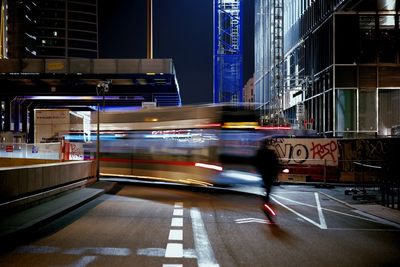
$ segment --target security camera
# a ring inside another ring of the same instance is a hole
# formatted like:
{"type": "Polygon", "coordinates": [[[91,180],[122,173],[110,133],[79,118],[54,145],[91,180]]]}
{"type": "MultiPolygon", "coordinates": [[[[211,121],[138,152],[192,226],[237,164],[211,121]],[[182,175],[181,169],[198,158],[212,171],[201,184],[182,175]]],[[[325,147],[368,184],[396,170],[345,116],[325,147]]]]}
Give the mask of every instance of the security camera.
{"type": "Polygon", "coordinates": [[[97,84],[97,87],[102,89],[104,93],[107,93],[109,90],[109,84],[113,83],[112,82],[112,80],[105,80],[107,81],[102,81],[97,84]]]}

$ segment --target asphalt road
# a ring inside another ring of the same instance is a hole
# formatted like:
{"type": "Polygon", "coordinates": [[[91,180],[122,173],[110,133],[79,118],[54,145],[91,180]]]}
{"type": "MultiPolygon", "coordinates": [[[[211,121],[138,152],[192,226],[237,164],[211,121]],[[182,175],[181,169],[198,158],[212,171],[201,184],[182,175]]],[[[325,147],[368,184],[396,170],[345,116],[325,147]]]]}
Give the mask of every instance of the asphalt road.
{"type": "Polygon", "coordinates": [[[250,195],[207,191],[190,191],[174,188],[163,188],[124,184],[116,195],[104,195],[38,230],[19,242],[18,246],[0,255],[0,266],[130,266],[162,266],[167,267],[190,266],[326,266],[400,266],[400,226],[375,218],[354,210],[312,189],[308,190],[294,187],[275,187],[273,193],[273,205],[277,213],[273,224],[267,220],[261,209],[261,201],[259,197],[250,195]]]}

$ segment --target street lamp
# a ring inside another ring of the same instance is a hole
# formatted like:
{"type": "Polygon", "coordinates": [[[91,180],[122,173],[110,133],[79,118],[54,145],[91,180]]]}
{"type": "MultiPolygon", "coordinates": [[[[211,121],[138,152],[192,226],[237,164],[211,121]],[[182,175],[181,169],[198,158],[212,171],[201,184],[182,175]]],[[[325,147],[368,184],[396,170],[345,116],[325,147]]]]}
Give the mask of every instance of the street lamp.
{"type": "MultiPolygon", "coordinates": [[[[100,173],[100,105],[101,104],[97,103],[97,128],[96,149],[96,177],[97,181],[99,181],[100,173]]],[[[108,80],[106,81],[101,81],[97,84],[96,89],[97,96],[102,95],[102,102],[103,110],[104,112],[105,100],[105,94],[109,92],[109,86],[112,82],[112,80],[108,80]]]]}

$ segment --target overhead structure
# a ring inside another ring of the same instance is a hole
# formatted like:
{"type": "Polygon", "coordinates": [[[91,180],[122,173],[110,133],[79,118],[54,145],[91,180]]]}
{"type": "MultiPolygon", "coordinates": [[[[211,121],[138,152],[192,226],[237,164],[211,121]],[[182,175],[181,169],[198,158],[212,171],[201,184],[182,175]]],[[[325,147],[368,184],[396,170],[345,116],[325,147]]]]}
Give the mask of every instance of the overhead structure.
{"type": "Polygon", "coordinates": [[[96,105],[101,105],[103,110],[126,110],[139,109],[150,103],[157,107],[168,106],[181,106],[181,101],[179,88],[172,59],[76,59],[16,59],[0,60],[0,111],[0,131],[28,132],[29,140],[33,140],[33,129],[34,123],[32,115],[35,109],[63,108],[77,111],[90,110],[96,110],[96,105]],[[110,90],[104,90],[104,85],[110,90]]]}
{"type": "Polygon", "coordinates": [[[242,102],[243,72],[243,64],[242,33],[241,35],[242,28],[243,0],[215,0],[214,3],[214,103],[230,102],[231,103],[238,103],[242,102]]]}

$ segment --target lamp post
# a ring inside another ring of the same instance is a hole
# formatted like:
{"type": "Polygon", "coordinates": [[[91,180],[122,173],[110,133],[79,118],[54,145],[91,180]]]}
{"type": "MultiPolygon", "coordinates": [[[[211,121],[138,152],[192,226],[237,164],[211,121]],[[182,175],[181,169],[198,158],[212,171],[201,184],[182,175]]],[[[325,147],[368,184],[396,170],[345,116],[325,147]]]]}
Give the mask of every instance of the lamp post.
{"type": "MultiPolygon", "coordinates": [[[[96,149],[96,177],[97,181],[99,181],[100,173],[100,105],[101,104],[97,103],[97,128],[96,149]]],[[[113,81],[109,80],[106,80],[108,81],[101,81],[97,84],[96,88],[96,92],[99,97],[99,94],[103,95],[102,96],[102,100],[103,110],[104,112],[105,99],[105,95],[109,90],[109,85],[113,81]]]]}

